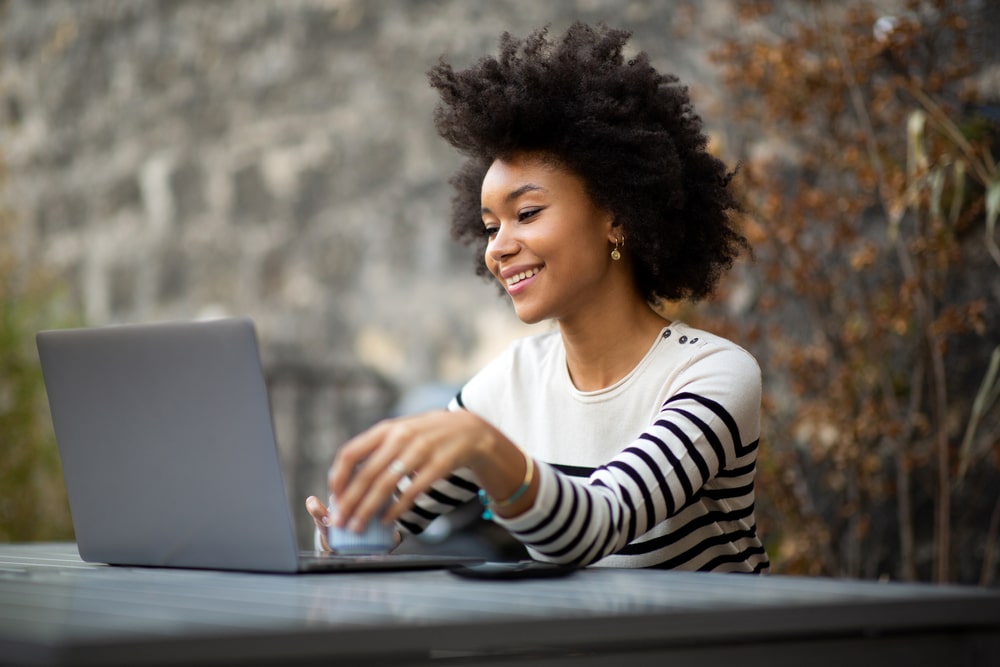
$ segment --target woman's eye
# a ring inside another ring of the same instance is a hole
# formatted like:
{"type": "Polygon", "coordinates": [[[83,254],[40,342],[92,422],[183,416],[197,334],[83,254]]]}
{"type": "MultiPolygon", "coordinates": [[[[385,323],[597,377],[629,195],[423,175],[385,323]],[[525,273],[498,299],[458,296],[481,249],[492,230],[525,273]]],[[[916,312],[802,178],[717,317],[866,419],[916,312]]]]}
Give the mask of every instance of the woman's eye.
{"type": "Polygon", "coordinates": [[[485,237],[491,238],[497,234],[499,230],[498,226],[492,225],[494,226],[488,226],[484,227],[483,232],[485,237]]]}
{"type": "Polygon", "coordinates": [[[543,210],[541,208],[527,208],[519,211],[518,216],[518,221],[523,221],[529,219],[533,217],[543,210]]]}

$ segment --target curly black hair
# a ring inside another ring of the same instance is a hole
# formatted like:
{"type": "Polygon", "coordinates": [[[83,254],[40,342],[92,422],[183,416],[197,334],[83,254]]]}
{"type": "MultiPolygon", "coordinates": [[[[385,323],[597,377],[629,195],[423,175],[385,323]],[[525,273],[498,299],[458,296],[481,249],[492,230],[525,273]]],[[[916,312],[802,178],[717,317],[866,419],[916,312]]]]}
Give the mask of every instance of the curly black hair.
{"type": "Polygon", "coordinates": [[[498,57],[486,56],[469,68],[458,72],[442,58],[428,73],[431,85],[442,96],[433,116],[438,133],[468,158],[450,182],[457,189],[452,204],[452,234],[459,240],[476,246],[478,257],[477,274],[488,276],[480,199],[483,177],[493,161],[528,151],[542,154],[581,177],[594,204],[611,212],[623,232],[633,263],[636,285],[646,301],[698,299],[711,295],[720,277],[749,244],[736,225],[737,199],[728,187],[733,173],[706,150],[707,139],[685,89],[674,75],[657,73],[644,52],[626,61],[622,50],[631,33],[601,25],[593,27],[577,22],[555,43],[544,28],[519,41],[506,32],[500,36],[498,57]]]}

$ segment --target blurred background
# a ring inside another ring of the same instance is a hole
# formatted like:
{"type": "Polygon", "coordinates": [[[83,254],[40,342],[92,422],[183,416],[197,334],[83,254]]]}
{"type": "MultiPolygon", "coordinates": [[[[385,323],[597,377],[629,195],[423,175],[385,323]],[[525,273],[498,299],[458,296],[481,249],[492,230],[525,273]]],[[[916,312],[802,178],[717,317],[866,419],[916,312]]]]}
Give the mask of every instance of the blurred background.
{"type": "Polygon", "coordinates": [[[521,37],[546,24],[559,34],[575,19],[633,30],[631,45],[687,84],[717,154],[740,169],[736,182],[747,202],[744,226],[756,252],[736,267],[711,303],[670,305],[669,315],[728,335],[752,351],[765,368],[766,418],[757,488],[760,527],[777,573],[997,583],[1000,521],[1000,253],[995,226],[1000,206],[1000,59],[993,43],[1000,32],[1000,6],[987,0],[859,2],[524,0],[55,1],[7,0],[0,9],[0,541],[72,539],[72,529],[34,344],[34,332],[46,328],[249,314],[257,323],[292,505],[304,545],[312,538],[301,500],[322,490],[326,469],[338,444],[384,416],[443,405],[462,382],[514,338],[544,329],[520,325],[494,287],[473,275],[471,255],[448,236],[449,178],[461,158],[436,135],[431,120],[436,97],[424,74],[442,55],[460,67],[494,51],[502,30],[521,37]]]}

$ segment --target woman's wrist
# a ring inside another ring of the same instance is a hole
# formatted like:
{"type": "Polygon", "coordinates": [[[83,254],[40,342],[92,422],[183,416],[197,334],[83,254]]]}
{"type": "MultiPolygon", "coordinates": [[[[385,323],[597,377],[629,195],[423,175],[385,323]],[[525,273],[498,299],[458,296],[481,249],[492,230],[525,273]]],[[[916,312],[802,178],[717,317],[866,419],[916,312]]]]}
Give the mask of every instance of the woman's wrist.
{"type": "Polygon", "coordinates": [[[506,497],[501,499],[497,499],[490,496],[485,489],[480,488],[478,495],[481,502],[484,508],[483,517],[487,519],[492,519],[494,510],[499,509],[508,508],[513,505],[524,496],[531,487],[534,478],[535,464],[533,459],[522,451],[526,465],[525,474],[521,484],[513,493],[506,497]]]}
{"type": "Polygon", "coordinates": [[[491,509],[490,513],[506,517],[516,516],[526,510],[533,504],[538,485],[538,473],[536,463],[499,430],[484,420],[477,417],[485,428],[477,448],[478,454],[475,459],[469,462],[469,466],[476,478],[482,491],[480,498],[488,500],[491,509]]]}

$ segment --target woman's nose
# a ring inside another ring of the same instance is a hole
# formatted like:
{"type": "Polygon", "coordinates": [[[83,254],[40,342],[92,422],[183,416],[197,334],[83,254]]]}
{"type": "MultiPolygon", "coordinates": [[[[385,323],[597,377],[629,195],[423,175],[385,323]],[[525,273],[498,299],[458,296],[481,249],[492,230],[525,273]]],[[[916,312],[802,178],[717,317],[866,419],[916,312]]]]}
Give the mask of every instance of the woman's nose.
{"type": "Polygon", "coordinates": [[[510,225],[501,225],[490,241],[487,247],[487,253],[494,261],[498,261],[503,258],[516,253],[520,246],[514,234],[510,229],[510,225]]]}

